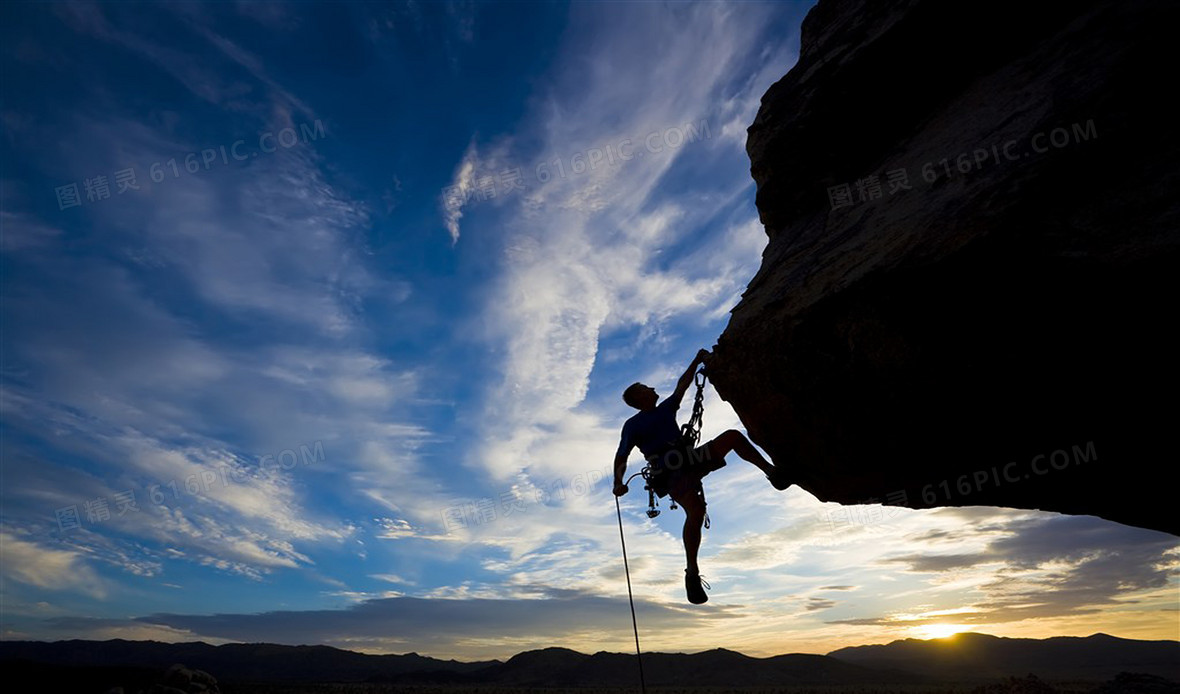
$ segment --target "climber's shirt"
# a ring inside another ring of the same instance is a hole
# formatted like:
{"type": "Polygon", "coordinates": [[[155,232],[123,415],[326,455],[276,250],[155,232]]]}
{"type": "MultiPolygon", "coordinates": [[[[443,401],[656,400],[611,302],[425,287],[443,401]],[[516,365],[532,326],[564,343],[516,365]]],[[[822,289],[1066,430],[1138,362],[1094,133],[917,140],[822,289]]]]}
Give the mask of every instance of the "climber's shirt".
{"type": "Polygon", "coordinates": [[[647,460],[662,454],[678,444],[681,433],[676,421],[676,413],[680,404],[671,398],[667,398],[652,409],[641,411],[630,418],[624,423],[617,455],[626,458],[633,447],[638,447],[647,460]]]}

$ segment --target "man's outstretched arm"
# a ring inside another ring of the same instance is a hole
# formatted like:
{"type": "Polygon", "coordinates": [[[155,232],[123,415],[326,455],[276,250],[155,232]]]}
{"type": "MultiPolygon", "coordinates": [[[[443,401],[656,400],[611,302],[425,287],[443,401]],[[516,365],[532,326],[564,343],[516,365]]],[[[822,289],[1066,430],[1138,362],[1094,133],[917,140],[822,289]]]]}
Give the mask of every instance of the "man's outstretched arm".
{"type": "Polygon", "coordinates": [[[706,360],[712,354],[704,349],[700,349],[689,366],[679,379],[673,393],[666,399],[674,402],[677,408],[678,408],[687,389],[693,384],[696,373],[700,365],[704,364],[706,360]]]}

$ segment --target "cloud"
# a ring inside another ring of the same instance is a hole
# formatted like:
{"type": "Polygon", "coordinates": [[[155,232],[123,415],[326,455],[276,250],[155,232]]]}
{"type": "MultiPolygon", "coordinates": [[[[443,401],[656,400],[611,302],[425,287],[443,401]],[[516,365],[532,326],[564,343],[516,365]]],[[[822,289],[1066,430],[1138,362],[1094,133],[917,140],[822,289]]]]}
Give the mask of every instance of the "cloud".
{"type": "Polygon", "coordinates": [[[512,161],[514,144],[512,137],[502,136],[490,144],[480,147],[475,137],[471,139],[460,161],[455,168],[450,186],[443,190],[440,199],[444,225],[450,234],[453,247],[460,239],[460,220],[464,217],[463,208],[473,205],[488,205],[499,207],[512,198],[496,194],[497,189],[502,189],[504,172],[519,167],[519,162],[512,161]]]}
{"type": "MultiPolygon", "coordinates": [[[[920,573],[933,573],[942,572],[954,569],[972,567],[990,562],[985,554],[937,555],[915,554],[892,558],[885,561],[903,564],[907,566],[909,570],[920,573]]],[[[999,561],[998,558],[990,561],[999,561]]]]}
{"type": "Polygon", "coordinates": [[[171,643],[201,640],[214,645],[221,645],[232,641],[213,637],[202,637],[190,632],[159,625],[114,618],[69,617],[50,618],[44,621],[50,632],[64,633],[73,638],[84,638],[90,640],[103,640],[120,639],[142,641],[155,641],[171,643]]]}
{"type": "MultiPolygon", "coordinates": [[[[5,492],[9,502],[28,509],[34,517],[67,506],[78,508],[82,526],[102,529],[103,535],[82,529],[65,530],[65,537],[83,551],[110,554],[113,550],[104,535],[112,531],[182,550],[182,555],[210,566],[257,578],[261,572],[308,563],[308,557],[294,548],[293,542],[316,543],[341,541],[349,531],[336,525],[315,522],[302,507],[294,484],[296,474],[284,472],[277,461],[270,470],[231,451],[229,444],[189,434],[187,444],[168,442],[121,425],[118,408],[102,417],[74,417],[60,405],[15,393],[8,396],[23,399],[21,415],[13,421],[17,430],[42,435],[43,422],[52,422],[59,433],[69,432],[68,444],[89,459],[89,466],[108,466],[95,477],[68,474],[32,455],[35,464],[15,468],[8,477],[21,485],[5,492]],[[106,517],[91,517],[82,507],[95,500],[104,504],[106,517]],[[120,495],[131,505],[123,509],[120,495]],[[43,489],[55,489],[49,499],[43,489]]],[[[128,570],[137,565],[126,557],[112,562],[128,570]]],[[[158,573],[158,559],[153,570],[148,566],[133,573],[158,573]]],[[[117,397],[118,386],[107,391],[108,397],[117,397]]],[[[170,433],[173,425],[163,424],[161,433],[170,433]]]]}
{"type": "MultiPolygon", "coordinates": [[[[301,639],[376,650],[419,648],[442,622],[437,648],[456,654],[507,653],[556,641],[625,649],[631,638],[607,466],[618,438],[620,379],[670,384],[694,349],[711,341],[757,266],[766,239],[754,209],[743,134],[733,129],[790,61],[764,24],[772,6],[755,4],[738,11],[724,6],[576,6],[554,71],[541,75],[515,130],[470,138],[452,174],[464,202],[442,206],[442,224],[451,238],[460,284],[412,285],[389,270],[400,262],[367,244],[383,237],[366,207],[336,182],[355,180],[332,143],[296,148],[179,177],[78,210],[88,220],[12,255],[25,275],[10,303],[23,328],[13,341],[23,379],[3,391],[7,418],[19,435],[20,481],[4,495],[31,521],[19,530],[51,531],[53,508],[134,489],[142,508],[65,537],[66,547],[105,575],[116,570],[188,587],[211,573],[244,597],[270,587],[302,596],[310,608],[353,603],[356,609],[253,615],[156,615],[168,623],[74,621],[75,635],[160,633],[162,638],[268,638],[302,631],[301,639]],[[322,442],[325,458],[290,470],[262,470],[261,458],[322,442]],[[529,189],[481,199],[481,179],[519,166],[529,189]],[[629,137],[636,156],[579,172],[572,163],[629,137]],[[477,506],[495,518],[445,529],[444,511],[477,506]],[[431,322],[429,331],[376,310],[390,305],[431,322]],[[372,601],[401,591],[428,604],[372,601]],[[525,506],[506,514],[503,494],[523,496],[525,506]],[[691,125],[699,135],[674,147],[664,135],[683,137],[691,125]],[[436,312],[435,295],[461,293],[436,312]],[[422,345],[440,335],[462,345],[422,345]],[[535,181],[538,163],[547,163],[548,181],[535,181]],[[306,578],[329,585],[300,593],[306,578]],[[439,351],[460,357],[431,366],[439,351]]],[[[211,20],[238,13],[287,33],[299,18],[273,6],[165,9],[183,41],[163,42],[117,6],[71,5],[54,11],[109,49],[125,48],[176,96],[175,110],[120,117],[108,85],[96,85],[100,105],[68,113],[51,129],[16,114],[30,158],[63,181],[134,163],[142,179],[145,165],[314,115],[276,79],[284,74],[236,34],[213,33],[211,20]]],[[[793,495],[786,510],[754,469],[735,461],[709,488],[717,517],[705,547],[717,592],[706,609],[684,609],[679,512],[647,520],[637,493],[624,506],[632,585],[658,628],[652,644],[716,643],[716,619],[744,625],[724,637],[747,644],[782,628],[750,606],[773,594],[787,615],[814,619],[848,607],[813,590],[832,579],[792,572],[823,527],[793,495]]],[[[477,7],[410,6],[388,10],[373,37],[400,21],[446,39],[450,58],[466,56],[479,28],[477,7]]],[[[736,426],[736,415],[710,391],[706,427],[736,426]]],[[[242,611],[217,593],[187,611],[242,611]]],[[[135,612],[125,600],[91,607],[94,615],[135,612]]],[[[398,212],[412,211],[414,182],[407,178],[398,212]]]]}
{"type": "Polygon", "coordinates": [[[795,562],[802,546],[795,541],[809,524],[805,521],[802,525],[789,525],[768,533],[749,533],[727,544],[724,549],[717,553],[710,563],[716,566],[725,566],[747,570],[764,570],[795,562]]]}
{"type": "Polygon", "coordinates": [[[812,597],[808,599],[804,609],[809,612],[829,609],[836,606],[836,602],[829,599],[812,597]]]}
{"type": "Polygon", "coordinates": [[[0,566],[5,578],[33,586],[56,591],[65,590],[77,591],[98,598],[104,598],[108,591],[106,584],[85,561],[83,556],[75,551],[46,547],[21,536],[15,535],[6,530],[0,530],[0,545],[3,549],[3,561],[0,566]]]}
{"type": "MultiPolygon", "coordinates": [[[[497,211],[495,232],[503,252],[493,265],[501,272],[488,293],[485,338],[502,357],[502,380],[487,390],[487,445],[471,455],[466,463],[500,483],[514,478],[572,427],[564,422],[587,398],[603,338],[639,333],[628,343],[650,363],[663,356],[652,349],[652,338],[673,331],[694,331],[722,319],[756,269],[765,238],[753,210],[702,235],[703,222],[738,202],[752,188],[743,143],[710,138],[719,95],[755,101],[769,83],[732,85],[734,71],[746,60],[751,35],[758,35],[765,7],[748,5],[745,12],[730,12],[721,6],[697,5],[674,11],[665,6],[640,4],[617,7],[623,16],[575,6],[573,20],[583,30],[570,36],[551,73],[541,80],[541,94],[516,131],[493,138],[487,146],[472,142],[454,171],[452,185],[465,193],[477,190],[479,174],[516,165],[527,175],[528,191],[481,202],[454,202],[444,208],[444,219],[453,239],[459,239],[459,218],[472,229],[481,223],[484,209],[497,211]],[[629,160],[575,168],[593,149],[602,152],[628,139],[636,154],[629,160]],[[734,172],[733,183],[718,197],[716,180],[698,172],[704,166],[734,172]],[[653,51],[650,27],[659,26],[660,48],[653,51]],[[673,180],[681,183],[673,195],[663,188],[673,180]],[[698,186],[711,192],[696,200],[692,191],[698,186]],[[693,142],[683,139],[691,126],[696,134],[693,142]],[[645,145],[652,132],[657,150],[645,145]],[[536,163],[547,167],[541,181],[536,163]]],[[[576,428],[591,427],[613,440],[617,434],[583,422],[576,428]]],[[[659,336],[661,349],[671,349],[674,342],[659,336]]]]}
{"type": "Polygon", "coordinates": [[[474,26],[476,18],[476,4],[470,0],[448,0],[444,4],[447,14],[454,23],[454,29],[460,40],[467,43],[472,42],[474,37],[474,26]]]}
{"type": "Polygon", "coordinates": [[[475,185],[475,176],[478,164],[478,156],[473,142],[469,146],[458,166],[456,167],[450,189],[444,192],[442,199],[444,219],[444,223],[450,234],[453,245],[457,243],[460,237],[460,230],[459,223],[463,216],[462,209],[474,195],[475,185]]]}
{"type": "MultiPolygon", "coordinates": [[[[101,532],[179,549],[177,559],[256,579],[269,572],[313,564],[309,546],[340,543],[356,529],[323,509],[333,497],[358,499],[355,490],[341,488],[373,471],[369,459],[353,454],[370,449],[402,452],[382,471],[414,472],[413,451],[425,438],[421,426],[405,422],[417,396],[420,371],[377,355],[369,348],[361,298],[377,291],[406,296],[396,277],[376,279],[366,265],[366,250],[356,233],[368,224],[367,210],[327,184],[312,151],[281,150],[274,154],[149,186],[91,208],[92,223],[67,234],[38,233],[38,245],[23,242],[12,260],[13,290],[5,296],[5,318],[21,325],[5,348],[23,375],[3,389],[6,423],[21,435],[6,452],[27,461],[8,475],[24,484],[5,488],[5,502],[29,511],[28,528],[43,530],[54,509],[99,498],[134,492],[139,510],[100,521],[101,532]],[[319,443],[334,459],[292,470],[261,470],[260,459],[319,443]],[[310,493],[310,480],[330,478],[310,493]],[[325,462],[344,474],[329,475],[325,462]]],[[[114,162],[164,161],[191,147],[157,126],[116,118],[77,121],[77,147],[65,147],[60,169],[90,175],[114,162]]],[[[111,32],[101,8],[64,9],[87,32],[111,32]]],[[[96,532],[72,535],[80,551],[99,551],[103,540],[96,532]]],[[[414,493],[414,485],[403,485],[381,503],[414,493]]],[[[30,135],[30,147],[53,134],[44,128],[30,135]]],[[[44,225],[25,213],[13,213],[29,224],[44,225]]],[[[390,481],[366,489],[395,487],[390,481]]]]}
{"type": "MultiPolygon", "coordinates": [[[[629,612],[626,599],[548,590],[546,597],[535,599],[433,599],[402,597],[368,599],[342,609],[206,615],[156,614],[132,620],[99,620],[63,617],[47,621],[52,628],[75,634],[102,628],[152,627],[198,638],[242,642],[263,642],[289,644],[324,644],[360,650],[389,652],[408,642],[424,653],[438,657],[507,657],[524,648],[563,645],[584,650],[625,645],[630,634],[629,620],[619,618],[629,612]]],[[[702,626],[726,619],[725,610],[684,610],[636,599],[636,614],[646,628],[654,630],[680,630],[702,626]]]]}
{"type": "Polygon", "coordinates": [[[296,14],[291,12],[289,7],[284,3],[276,0],[236,0],[234,7],[238,13],[255,21],[272,31],[290,31],[302,25],[302,18],[296,14]]]}
{"type": "MultiPolygon", "coordinates": [[[[211,30],[203,24],[203,12],[195,5],[165,5],[151,10],[171,12],[183,20],[182,25],[191,33],[201,37],[218,50],[216,55],[189,53],[176,47],[184,43],[173,39],[167,46],[132,30],[123,29],[124,25],[133,25],[122,13],[122,8],[83,0],[73,0],[53,6],[57,16],[73,30],[119,46],[139,55],[174,78],[201,99],[230,111],[241,110],[263,118],[277,112],[280,116],[280,127],[290,126],[290,113],[297,112],[314,119],[311,109],[266,74],[260,60],[231,41],[211,30]],[[269,113],[260,107],[266,100],[248,99],[253,90],[247,79],[263,85],[274,110],[269,113]]],[[[284,22],[283,14],[274,12],[274,4],[265,4],[245,13],[274,27],[284,22]]]]}
{"type": "Polygon", "coordinates": [[[11,253],[45,248],[51,245],[61,234],[61,230],[37,220],[28,214],[16,213],[6,210],[0,210],[0,226],[4,230],[0,238],[0,252],[11,253]]]}
{"type": "MultiPolygon", "coordinates": [[[[969,624],[992,624],[1083,615],[1145,603],[1159,602],[1154,592],[1168,587],[1180,553],[1176,538],[1163,533],[1124,526],[1089,516],[1055,516],[1014,517],[990,533],[991,538],[983,549],[974,553],[950,554],[909,554],[881,559],[880,564],[901,564],[914,573],[931,574],[936,581],[951,573],[969,577],[977,597],[956,611],[956,620],[969,624]]],[[[946,610],[924,610],[913,613],[833,621],[829,623],[871,625],[924,624],[945,621],[946,610]]]]}
{"type": "Polygon", "coordinates": [[[411,586],[416,584],[414,582],[395,574],[374,574],[369,577],[396,584],[411,586]]]}

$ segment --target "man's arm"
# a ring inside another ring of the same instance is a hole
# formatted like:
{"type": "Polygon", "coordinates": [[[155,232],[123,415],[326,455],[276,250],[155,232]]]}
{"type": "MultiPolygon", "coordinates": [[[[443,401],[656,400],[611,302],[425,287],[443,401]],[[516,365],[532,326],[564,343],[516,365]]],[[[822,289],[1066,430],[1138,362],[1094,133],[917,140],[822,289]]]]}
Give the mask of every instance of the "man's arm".
{"type": "Polygon", "coordinates": [[[623,481],[627,466],[628,459],[628,455],[616,455],[614,463],[614,494],[619,497],[629,491],[623,481]]]}
{"type": "Polygon", "coordinates": [[[689,366],[679,379],[673,392],[667,399],[667,401],[673,401],[678,408],[687,389],[693,384],[698,367],[711,355],[706,349],[700,349],[689,366]]]}
{"type": "Polygon", "coordinates": [[[620,435],[620,442],[616,454],[614,464],[614,495],[620,496],[628,492],[628,488],[623,482],[629,456],[634,444],[631,440],[628,426],[625,424],[620,435]]]}

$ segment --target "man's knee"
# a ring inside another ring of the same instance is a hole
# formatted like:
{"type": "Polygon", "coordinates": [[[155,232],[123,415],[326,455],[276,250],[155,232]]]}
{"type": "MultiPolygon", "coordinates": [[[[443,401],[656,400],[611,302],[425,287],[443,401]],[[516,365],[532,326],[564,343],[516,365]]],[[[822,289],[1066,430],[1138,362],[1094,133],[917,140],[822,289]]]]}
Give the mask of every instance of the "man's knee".
{"type": "Polygon", "coordinates": [[[731,447],[746,441],[746,437],[742,432],[735,429],[730,429],[722,433],[727,442],[731,444],[731,447]]]}
{"type": "Polygon", "coordinates": [[[707,447],[709,455],[714,455],[721,457],[733,450],[743,442],[745,438],[741,432],[734,429],[730,429],[723,432],[712,440],[707,447]]]}
{"type": "Polygon", "coordinates": [[[720,444],[726,448],[731,449],[744,439],[744,434],[735,429],[730,429],[723,432],[714,439],[716,443],[720,444]]]}

